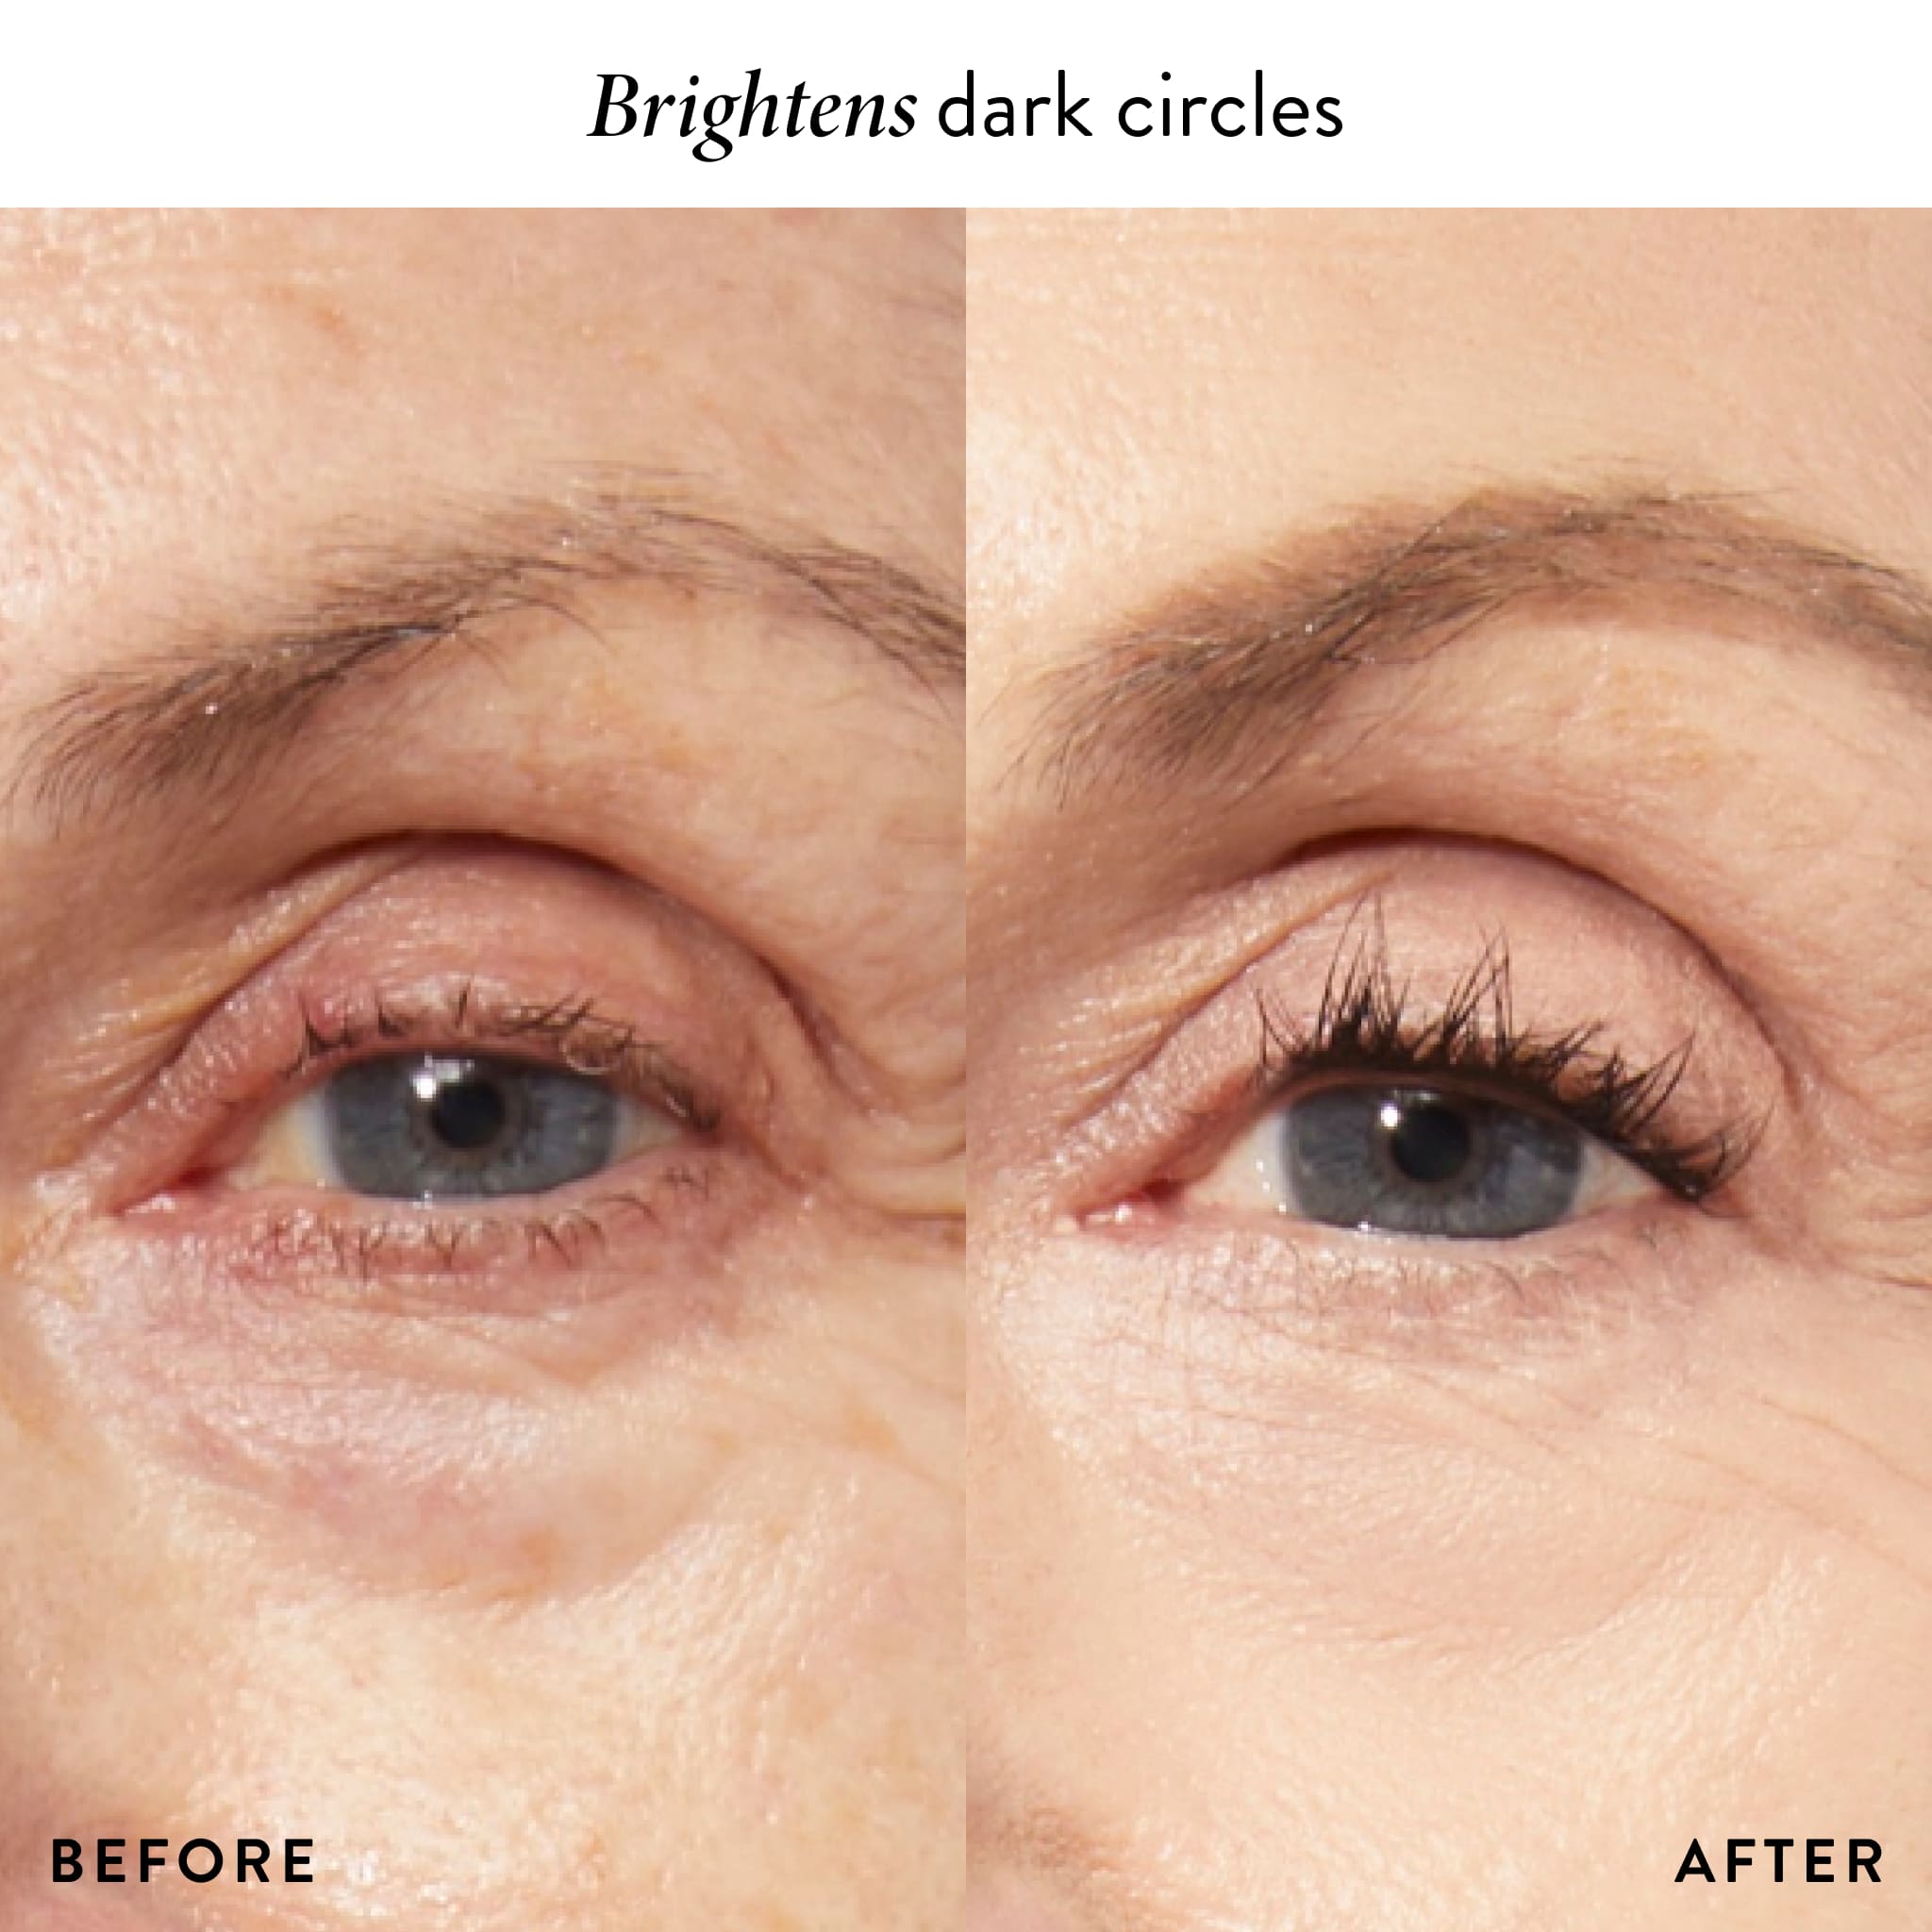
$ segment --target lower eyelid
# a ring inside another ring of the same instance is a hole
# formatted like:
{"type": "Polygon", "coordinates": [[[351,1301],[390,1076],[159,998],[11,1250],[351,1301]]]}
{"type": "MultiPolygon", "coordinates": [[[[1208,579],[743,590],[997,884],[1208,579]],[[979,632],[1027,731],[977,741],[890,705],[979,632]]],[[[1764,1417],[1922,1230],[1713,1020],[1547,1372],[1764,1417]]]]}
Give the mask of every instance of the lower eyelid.
{"type": "Polygon", "coordinates": [[[561,1350],[581,1361],[581,1374],[602,1374],[641,1348],[675,1347],[739,1324],[748,1312],[738,1250],[761,1239],[772,1202],[753,1175],[721,1164],[708,1174],[628,1178],[622,1188],[592,1189],[540,1216],[520,1206],[475,1214],[338,1213],[320,1210],[311,1197],[160,1205],[76,1230],[60,1262],[61,1296],[79,1321],[121,1331],[198,1335],[224,1348],[240,1333],[258,1336],[256,1362],[304,1386],[310,1375],[366,1371],[384,1359],[385,1334],[447,1326],[485,1351],[449,1358],[449,1371],[484,1375],[491,1388],[518,1389],[526,1349],[561,1350]],[[489,1359],[498,1347],[515,1351],[493,1370],[489,1359]]]}
{"type": "Polygon", "coordinates": [[[739,1157],[716,1148],[666,1151],[550,1194],[434,1205],[288,1189],[184,1191],[159,1197],[123,1215],[120,1225],[167,1269],[184,1266],[195,1278],[196,1291],[268,1296],[350,1294],[361,1307],[375,1300],[447,1309],[470,1283],[490,1313],[555,1311],[559,1277],[569,1278],[571,1301],[635,1289],[660,1295],[671,1283],[682,1298],[724,1278],[728,1253],[758,1217],[758,1186],[739,1157]]]}
{"type": "Polygon", "coordinates": [[[1666,1218],[1637,1203],[1628,1219],[1601,1217],[1567,1224],[1537,1242],[1372,1238],[1309,1222],[1274,1229],[1249,1224],[1174,1224],[1095,1216],[1074,1236],[1087,1258],[1066,1271],[1117,1308],[1116,1325],[1163,1352],[1258,1348],[1263,1361],[1273,1347],[1369,1357],[1408,1357],[1441,1366],[1462,1356],[1487,1365],[1499,1348],[1587,1346],[1593,1352],[1621,1336],[1637,1345],[1663,1325],[1691,1319],[1713,1293],[1713,1281],[1681,1216],[1666,1218]],[[1143,1319],[1161,1332],[1138,1334],[1143,1319]]]}

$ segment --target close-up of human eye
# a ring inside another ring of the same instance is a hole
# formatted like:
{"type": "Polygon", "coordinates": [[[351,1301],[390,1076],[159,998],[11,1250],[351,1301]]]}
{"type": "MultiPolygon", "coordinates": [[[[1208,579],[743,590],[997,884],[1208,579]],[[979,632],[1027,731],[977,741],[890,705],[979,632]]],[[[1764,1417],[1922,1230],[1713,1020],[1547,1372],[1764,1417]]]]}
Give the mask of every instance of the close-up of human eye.
{"type": "Polygon", "coordinates": [[[575,1927],[693,1932],[772,1922],[943,1932],[960,1882],[955,1711],[963,1041],[958,216],[803,210],[14,214],[0,222],[0,439],[16,456],[0,614],[0,1024],[11,1074],[0,1097],[0,1925],[575,1927]]]}
{"type": "Polygon", "coordinates": [[[1241,1207],[1252,1200],[1285,1216],[1368,1233],[1462,1241],[1516,1239],[1541,1232],[1645,1191],[1654,1183],[1641,1166],[1567,1117],[1554,1099],[1546,1107],[1446,1084],[1420,1084],[1398,1074],[1341,1078],[1289,1093],[1242,1134],[1224,1160],[1188,1190],[1194,1205],[1241,1207]]]}
{"type": "Polygon", "coordinates": [[[265,1146],[238,1171],[241,1185],[269,1180],[344,1189],[355,1193],[430,1205],[453,1199],[543,1194],[604,1172],[648,1143],[675,1137],[675,1117],[652,1112],[602,1077],[504,1055],[431,1051],[360,1060],[327,1076],[311,1092],[287,1106],[267,1129],[265,1146]]]}
{"type": "Polygon", "coordinates": [[[484,1313],[535,1304],[560,1315],[589,1284],[668,1309],[681,1296],[724,1297],[735,1257],[781,1231],[786,1203],[824,1181],[837,1137],[834,1103],[768,966],[688,912],[602,870],[553,855],[471,842],[357,859],[296,895],[285,916],[304,926],[172,1040],[152,1070],[106,1062],[92,1070],[104,1097],[85,1152],[43,1188],[67,1224],[103,1208],[84,1245],[108,1267],[121,1241],[202,1282],[214,1262],[265,1292],[325,1282],[407,1282],[484,1313]],[[319,891],[327,904],[313,917],[303,901],[319,891]]]}
{"type": "Polygon", "coordinates": [[[1257,1116],[1203,1173],[1163,1189],[1178,1209],[1266,1213],[1373,1234],[1467,1241],[1524,1239],[1620,1205],[1661,1194],[1690,1207],[1709,1201],[1735,1176],[1748,1148],[1738,1129],[1679,1130],[1674,1105],[1694,1048],[1690,1039],[1648,1063],[1631,1064],[1595,1022],[1536,1034],[1517,1027],[1507,948],[1496,942],[1437,1010],[1414,1014],[1374,943],[1355,946],[1347,970],[1333,976],[1309,1027],[1261,1007],[1255,1082],[1257,1116]]]}
{"type": "Polygon", "coordinates": [[[224,1098],[219,1143],[195,1158],[187,1173],[131,1211],[179,1220],[195,1207],[234,1211],[272,1201],[286,1205],[273,1224],[282,1238],[303,1227],[363,1268],[400,1266],[410,1254],[449,1269],[478,1256],[476,1235],[499,1224],[474,1219],[478,1210],[522,1215],[520,1241],[495,1242],[498,1259],[527,1266],[541,1260],[585,1260],[608,1248],[615,1222],[635,1221],[635,1237],[659,1236],[679,1194],[700,1202],[712,1188],[721,1110],[664,1051],[579,996],[534,1007],[464,980],[400,1003],[382,995],[332,1034],[306,1016],[300,1058],[272,1074],[266,1096],[224,1098]]]}
{"type": "Polygon", "coordinates": [[[1932,542],[1896,484],[1923,466],[1886,395],[1917,376],[1928,231],[1915,215],[986,210],[971,227],[973,1198],[974,1927],[1519,1929],[1918,1923],[1928,1870],[1907,1794],[1931,1776],[1913,1659],[1929,1637],[1924,1353],[1932,1251],[1921,989],[1932,948],[1922,739],[1932,542]],[[1807,299],[1766,273],[1806,262],[1807,299]]]}
{"type": "MultiPolygon", "coordinates": [[[[1111,957],[1040,1009],[1039,1024],[1059,1029],[1053,1052],[1031,1059],[1041,1107],[1083,1095],[1057,1136],[986,1180],[988,1213],[1026,1224],[1037,1199],[1041,1239],[1094,1241],[1095,1266],[1174,1267],[1184,1289],[1221,1307],[1278,1307],[1322,1272],[1363,1264],[1357,1291],[1323,1297],[1336,1313],[1384,1307],[1370,1280],[1424,1280],[1436,1268],[1469,1283],[1522,1273],[1607,1281],[1605,1257],[1617,1256],[1615,1297],[1672,1299],[1684,1257],[1786,1211],[1759,1184],[1762,1153],[1774,1174],[1793,1158],[1775,1049],[1697,941],[1649,905],[1529,849],[1387,827],[1374,836],[1290,855],[1275,870],[1193,908],[1180,931],[1111,957]]],[[[1123,1307],[1121,1320],[1176,1304],[1169,1295],[1123,1307]]]]}

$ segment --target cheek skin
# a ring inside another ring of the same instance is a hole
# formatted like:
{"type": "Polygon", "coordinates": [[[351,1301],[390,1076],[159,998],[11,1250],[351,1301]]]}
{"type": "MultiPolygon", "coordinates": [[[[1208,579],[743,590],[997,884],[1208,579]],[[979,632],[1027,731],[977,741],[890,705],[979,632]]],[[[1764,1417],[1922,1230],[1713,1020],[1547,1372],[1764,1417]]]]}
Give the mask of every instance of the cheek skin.
{"type": "MultiPolygon", "coordinates": [[[[1327,1356],[1310,1341],[1270,1352],[1249,1330],[1239,1376],[1189,1345],[1186,1316],[1142,1331],[1118,1307],[1075,1330],[1064,1311],[1108,1302],[1070,1251],[999,1298],[976,1342],[974,1438],[987,1445],[974,1509],[978,1758],[989,1789],[1041,1795],[1096,1848],[1095,1925],[1130,1901],[1176,1923],[1265,1924],[1296,1932],[1351,1922],[1373,1873],[1375,1926],[1435,1932],[1443,1896],[1483,1901],[1477,1931],[1705,1923],[1668,1880],[1690,1834],[1851,1829],[1900,1843],[1899,1877],[1911,1868],[1909,1799],[1932,1775],[1932,1729],[1901,1717],[1898,1699],[1932,1635],[1922,1527],[1932,1506],[1932,1456],[1900,1458],[1898,1444],[1924,1441],[1907,1374],[1880,1367],[1908,1341],[1911,1311],[1860,1298],[1857,1287],[1734,1263],[1691,1330],[1633,1338],[1621,1356],[1472,1367],[1327,1356]],[[1032,1290],[1051,1318],[1024,1312],[1032,1290]]],[[[1853,1924],[1885,1924],[1882,1905],[1839,1893],[1853,1924]]]]}
{"type": "Polygon", "coordinates": [[[225,1280],[161,1239],[139,1244],[104,1230],[20,1281],[21,1342],[0,1390],[16,1419],[71,1449],[106,1428],[133,1454],[325,1575],[342,1568],[384,1591],[450,1590],[512,1601],[551,1589],[590,1590],[642,1559],[706,1510],[713,1494],[774,1442],[802,1439],[837,1453],[933,1472],[943,1459],[920,1405],[949,1408],[951,1346],[911,1307],[879,1303],[851,1260],[872,1244],[857,1222],[826,1206],[801,1211],[745,1193],[754,1225],[733,1248],[700,1259],[644,1233],[625,1242],[634,1257],[526,1282],[493,1272],[413,1282],[225,1280]]]}
{"type": "MultiPolygon", "coordinates": [[[[41,1883],[48,1837],[284,1831],[316,1839],[318,1880],[300,1924],[633,1927],[640,1900],[664,1926],[908,1924],[941,1932],[958,1825],[944,1744],[912,1714],[929,1711],[939,1618],[923,1597],[938,1556],[891,1498],[857,1511],[800,1492],[714,1521],[677,1569],[567,1604],[471,1614],[447,1604],[372,1604],[355,1591],[300,1593],[241,1548],[219,1552],[222,1581],[195,1585],[185,1550],[151,1566],[115,1565],[113,1581],[168,1607],[148,1617],[141,1654],[170,1657],[164,1679],[132,1657],[123,1630],[87,1622],[42,1647],[44,1664],[88,1691],[11,1714],[9,1785],[39,1793],[25,1816],[16,1809],[0,1901],[41,1883]],[[135,1731],[156,1742],[140,1771],[128,1766],[124,1741],[135,1731]]],[[[285,1895],[224,1896],[221,1926],[277,1923],[285,1895]]],[[[149,1889],[162,1904],[194,1894],[176,1881],[149,1889]]]]}
{"type": "MultiPolygon", "coordinates": [[[[0,1563],[41,1581],[6,1620],[0,1744],[0,1907],[42,1890],[48,1837],[285,1833],[317,1840],[319,1883],[292,1907],[286,1892],[223,1896],[219,1925],[634,1926],[641,1901],[667,1931],[891,1924],[942,1932],[958,1906],[959,1780],[946,1712],[957,1707],[957,1446],[944,1367],[956,1348],[948,1269],[849,1257],[808,1323],[715,1341],[708,1373],[610,1374],[588,1387],[518,1387],[491,1411],[454,1399],[413,1447],[372,1391],[358,1411],[326,1391],[267,1481],[235,1476],[247,1428],[192,1468],[192,1425],[154,1436],[154,1406],[187,1390],[96,1386],[84,1412],[57,1379],[6,1417],[13,1495],[0,1563]],[[350,1465],[341,1437],[385,1428],[350,1465]],[[123,1398],[135,1412],[92,1426],[123,1398]]],[[[148,1889],[157,1905],[206,1895],[178,1882],[148,1889]]],[[[391,1384],[399,1409],[425,1398],[391,1384]]]]}
{"type": "Polygon", "coordinates": [[[1075,1920],[1056,1902],[1045,1886],[1009,1871],[988,1871],[975,1869],[969,1889],[963,1932],[1083,1932],[1075,1920]]]}
{"type": "Polygon", "coordinates": [[[58,1391],[47,1397],[43,1426],[73,1444],[106,1427],[140,1460],[281,1545],[291,1561],[346,1568],[386,1590],[460,1588],[513,1598],[557,1585],[587,1589],[657,1547],[695,1509],[767,1420],[732,1369],[744,1306],[734,1302],[723,1340],[710,1323],[660,1333],[647,1283],[622,1284],[573,1309],[568,1280],[550,1285],[560,1321],[488,1314],[489,1280],[450,1284],[450,1306],[385,1304],[380,1285],[179,1292],[183,1270],[173,1265],[143,1274],[139,1255],[118,1274],[103,1263],[37,1302],[39,1341],[58,1364],[58,1391]],[[639,1482],[637,1461],[648,1442],[649,1480],[639,1482]]]}

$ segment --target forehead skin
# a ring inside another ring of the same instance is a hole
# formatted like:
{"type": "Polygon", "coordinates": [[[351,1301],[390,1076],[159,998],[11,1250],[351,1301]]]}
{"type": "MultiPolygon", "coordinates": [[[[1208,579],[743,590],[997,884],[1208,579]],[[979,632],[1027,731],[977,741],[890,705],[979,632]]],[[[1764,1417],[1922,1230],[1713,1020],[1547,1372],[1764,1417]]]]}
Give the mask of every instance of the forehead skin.
{"type": "Polygon", "coordinates": [[[410,213],[13,215],[0,225],[0,620],[17,630],[58,627],[61,669],[73,672],[77,640],[98,630],[101,588],[163,559],[172,573],[213,577],[288,533],[454,494],[527,489],[532,474],[609,460],[698,473],[717,498],[958,577],[957,392],[958,218],[860,213],[410,213]],[[85,632],[53,623],[86,610],[85,632]]]}
{"type": "Polygon", "coordinates": [[[1754,493],[1909,564],[1932,548],[1924,508],[1932,498],[1932,350],[1924,317],[1932,227],[1907,215],[1290,213],[1220,210],[1202,213],[974,214],[970,225],[969,436],[975,752],[996,758],[1026,710],[985,711],[1010,680],[1186,576],[1393,493],[1446,502],[1504,479],[1594,485],[1607,473],[1754,493]]]}

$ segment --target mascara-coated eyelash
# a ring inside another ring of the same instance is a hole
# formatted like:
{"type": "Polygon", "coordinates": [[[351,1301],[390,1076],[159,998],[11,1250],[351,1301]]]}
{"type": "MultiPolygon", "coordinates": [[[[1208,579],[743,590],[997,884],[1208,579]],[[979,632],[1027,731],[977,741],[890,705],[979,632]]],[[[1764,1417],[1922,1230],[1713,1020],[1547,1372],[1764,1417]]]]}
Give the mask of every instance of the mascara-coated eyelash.
{"type": "Polygon", "coordinates": [[[1728,1124],[1688,1138],[1669,1132],[1664,1120],[1688,1068],[1693,1042],[1688,1039],[1655,1061],[1640,1065],[1603,1042],[1605,1027],[1594,1022],[1552,1034],[1520,1027],[1513,1011],[1507,945],[1499,936],[1488,941],[1480,958],[1441,1000],[1420,1008],[1407,980],[1394,977],[1379,918],[1347,935],[1329,971],[1313,1022],[1299,1024],[1260,996],[1261,1035],[1252,1092],[1257,1103],[1279,1100],[1327,1076],[1374,1076],[1463,1091],[1483,1100],[1515,1103],[1563,1120],[1688,1203],[1706,1202],[1734,1178],[1748,1158],[1756,1135],[1728,1124]]]}

